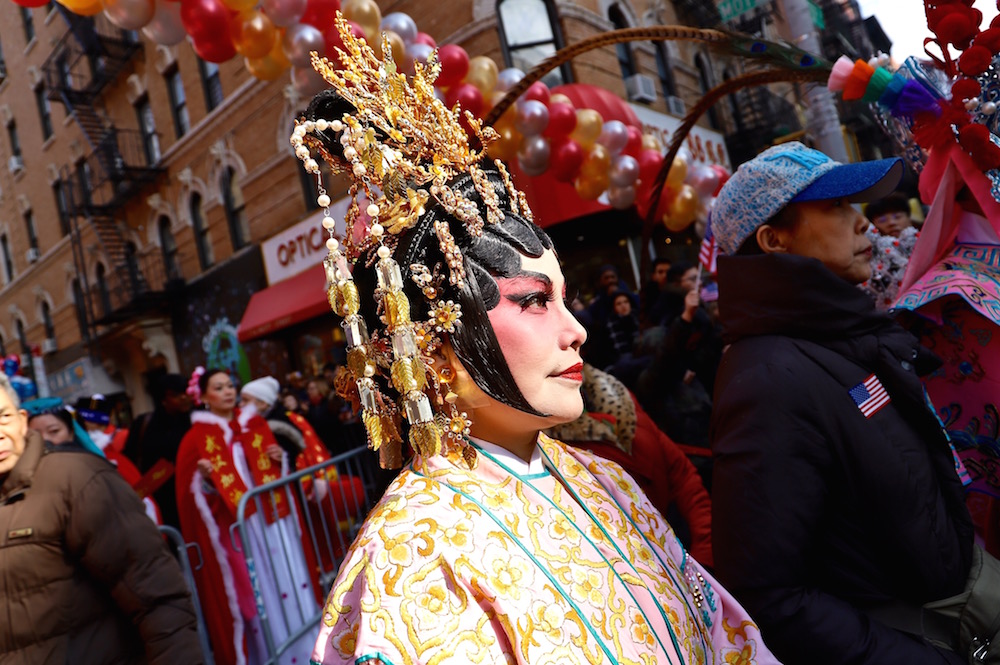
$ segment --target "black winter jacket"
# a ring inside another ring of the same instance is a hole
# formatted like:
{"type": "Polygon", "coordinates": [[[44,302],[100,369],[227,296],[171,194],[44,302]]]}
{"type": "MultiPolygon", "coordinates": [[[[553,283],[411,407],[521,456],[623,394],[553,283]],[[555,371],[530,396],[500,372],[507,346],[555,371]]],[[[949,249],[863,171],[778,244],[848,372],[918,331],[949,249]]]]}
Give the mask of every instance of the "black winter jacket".
{"type": "Polygon", "coordinates": [[[812,259],[783,255],[719,258],[720,312],[728,343],[717,378],[711,436],[714,459],[713,540],[717,576],[749,610],[774,653],[788,665],[867,664],[873,665],[959,663],[964,660],[871,619],[862,609],[896,601],[916,605],[962,592],[970,568],[973,532],[954,458],[938,420],[929,409],[917,371],[933,369],[937,360],[891,319],[875,312],[871,299],[812,259]],[[892,400],[867,419],[849,392],[874,373],[892,400]]]}

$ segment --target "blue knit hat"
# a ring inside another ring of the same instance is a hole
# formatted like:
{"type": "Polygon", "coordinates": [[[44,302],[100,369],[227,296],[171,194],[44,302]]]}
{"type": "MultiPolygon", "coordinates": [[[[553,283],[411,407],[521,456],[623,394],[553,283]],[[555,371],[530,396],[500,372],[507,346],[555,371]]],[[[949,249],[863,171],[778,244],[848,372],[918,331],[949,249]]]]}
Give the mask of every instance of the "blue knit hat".
{"type": "Polygon", "coordinates": [[[789,203],[847,198],[854,202],[878,200],[894,191],[903,175],[903,164],[900,158],[845,164],[835,162],[822,152],[808,148],[799,142],[791,142],[770,148],[751,160],[742,164],[720,191],[712,210],[712,229],[720,254],[733,255],[745,241],[789,203]]]}

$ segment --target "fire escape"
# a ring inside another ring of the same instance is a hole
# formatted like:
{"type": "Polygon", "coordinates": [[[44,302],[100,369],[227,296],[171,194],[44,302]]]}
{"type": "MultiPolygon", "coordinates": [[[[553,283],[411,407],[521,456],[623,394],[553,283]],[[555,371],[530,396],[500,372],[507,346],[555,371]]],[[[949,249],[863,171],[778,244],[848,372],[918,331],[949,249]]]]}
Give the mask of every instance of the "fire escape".
{"type": "Polygon", "coordinates": [[[151,152],[147,139],[140,130],[119,130],[101,108],[101,95],[126,69],[143,47],[136,35],[115,27],[102,16],[93,19],[72,14],[57,4],[70,27],[54,47],[43,68],[49,100],[61,102],[82,130],[89,151],[82,160],[61,170],[61,188],[71,231],[74,263],[80,279],[85,302],[86,322],[85,341],[92,342],[97,338],[98,328],[125,321],[163,303],[168,282],[161,254],[157,253],[141,258],[124,234],[124,206],[165,171],[157,165],[159,154],[151,152]],[[94,249],[103,255],[95,284],[89,284],[86,255],[94,249]],[[93,229],[97,247],[84,248],[83,231],[88,225],[93,229]]]}

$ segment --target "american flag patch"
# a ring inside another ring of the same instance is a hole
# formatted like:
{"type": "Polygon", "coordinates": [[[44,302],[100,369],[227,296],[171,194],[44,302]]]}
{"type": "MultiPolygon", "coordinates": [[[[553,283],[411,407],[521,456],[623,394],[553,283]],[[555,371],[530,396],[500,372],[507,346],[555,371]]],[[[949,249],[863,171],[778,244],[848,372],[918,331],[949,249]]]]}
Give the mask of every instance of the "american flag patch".
{"type": "Polygon", "coordinates": [[[849,390],[849,394],[865,417],[870,418],[892,400],[876,375],[872,374],[863,382],[849,390]]]}

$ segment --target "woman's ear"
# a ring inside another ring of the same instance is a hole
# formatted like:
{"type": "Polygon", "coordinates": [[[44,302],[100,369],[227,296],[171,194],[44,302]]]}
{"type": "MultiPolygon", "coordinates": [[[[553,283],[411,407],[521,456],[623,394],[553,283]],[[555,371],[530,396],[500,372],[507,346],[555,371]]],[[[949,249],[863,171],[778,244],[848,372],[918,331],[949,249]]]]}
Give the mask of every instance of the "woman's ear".
{"type": "Polygon", "coordinates": [[[448,379],[446,388],[443,384],[442,389],[446,392],[454,392],[458,398],[457,405],[459,409],[469,411],[489,405],[489,398],[486,394],[474,381],[455,352],[450,342],[445,341],[437,352],[433,353],[431,369],[437,373],[439,380],[448,379]]]}
{"type": "Polygon", "coordinates": [[[755,235],[758,245],[763,252],[768,254],[773,253],[787,253],[788,249],[783,233],[767,224],[764,224],[758,228],[755,235]]]}

